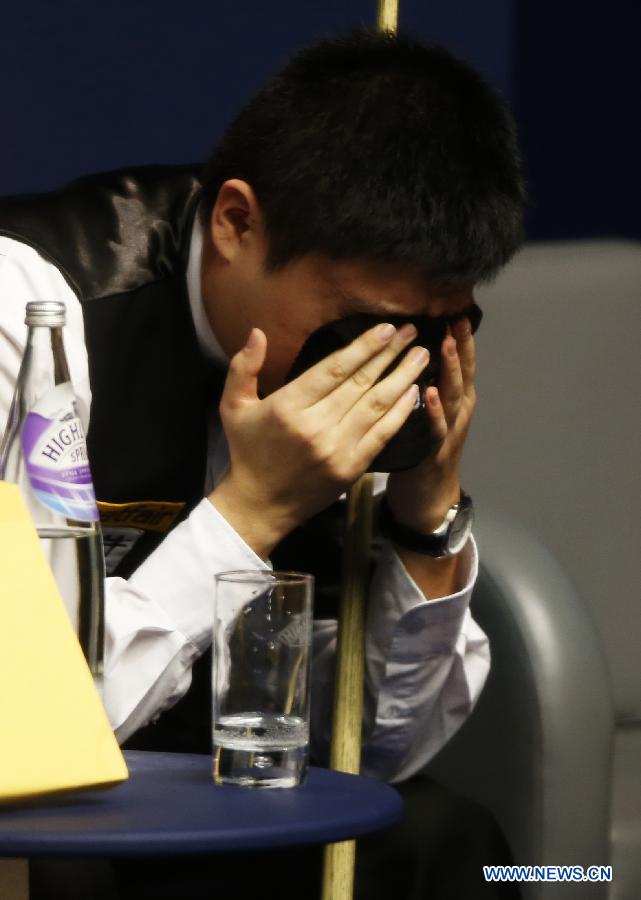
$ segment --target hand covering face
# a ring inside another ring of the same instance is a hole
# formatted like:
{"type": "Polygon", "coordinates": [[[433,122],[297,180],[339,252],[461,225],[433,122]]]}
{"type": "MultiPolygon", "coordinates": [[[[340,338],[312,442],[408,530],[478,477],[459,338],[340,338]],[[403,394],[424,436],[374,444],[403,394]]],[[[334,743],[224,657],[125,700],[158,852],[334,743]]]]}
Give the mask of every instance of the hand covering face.
{"type": "MultiPolygon", "coordinates": [[[[475,303],[455,316],[390,316],[384,317],[371,314],[358,314],[327,323],[310,335],[297,356],[288,375],[287,381],[291,381],[333,352],[346,346],[368,329],[380,322],[389,322],[397,328],[410,321],[417,329],[417,335],[407,349],[417,345],[427,348],[430,354],[429,364],[418,377],[419,394],[416,406],[402,427],[370,465],[368,472],[391,472],[411,468],[419,463],[435,449],[435,441],[430,431],[425,405],[425,388],[439,383],[442,344],[450,326],[456,321],[465,317],[469,318],[473,334],[478,329],[482,318],[482,311],[475,303]]],[[[398,359],[382,373],[379,380],[387,376],[398,363],[398,359]]]]}

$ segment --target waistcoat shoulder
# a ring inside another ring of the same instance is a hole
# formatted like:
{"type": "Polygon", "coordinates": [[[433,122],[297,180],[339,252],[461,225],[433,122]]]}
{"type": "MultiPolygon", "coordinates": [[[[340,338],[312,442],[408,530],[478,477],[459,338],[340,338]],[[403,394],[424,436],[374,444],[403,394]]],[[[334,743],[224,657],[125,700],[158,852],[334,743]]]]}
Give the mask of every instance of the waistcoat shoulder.
{"type": "Polygon", "coordinates": [[[27,243],[57,266],[82,302],[122,293],[172,275],[178,267],[184,268],[189,246],[189,234],[200,192],[197,166],[145,166],[82,177],[52,192],[0,198],[0,233],[27,243]]]}

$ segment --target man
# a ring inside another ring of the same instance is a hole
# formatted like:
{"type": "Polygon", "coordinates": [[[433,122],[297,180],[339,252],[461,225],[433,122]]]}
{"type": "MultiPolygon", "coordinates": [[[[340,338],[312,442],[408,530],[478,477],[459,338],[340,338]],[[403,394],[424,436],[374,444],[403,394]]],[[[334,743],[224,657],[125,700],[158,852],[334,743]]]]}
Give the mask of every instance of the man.
{"type": "Polygon", "coordinates": [[[495,274],[520,243],[523,190],[513,128],[506,110],[477,75],[444,52],[391,36],[362,33],[320,44],[300,54],[255,97],[231,124],[200,180],[190,169],[145,169],[84,179],[57,194],[0,201],[0,335],[3,339],[0,404],[6,414],[24,342],[23,305],[31,299],[62,299],[68,310],[66,341],[73,383],[89,419],[89,456],[114,572],[107,582],[106,706],[119,737],[135,746],[208,752],[207,657],[211,628],[211,581],[216,570],[288,565],[318,574],[320,608],[314,634],[313,753],[320,762],[326,754],[336,626],[334,603],[338,553],[331,521],[341,497],[407,419],[417,400],[416,380],[429,361],[423,349],[403,353],[416,337],[414,327],[386,328],[390,315],[445,317],[451,323],[442,347],[441,380],[424,398],[437,450],[416,467],[378,480],[385,490],[393,539],[383,540],[374,568],[368,608],[366,711],[363,770],[398,783],[416,774],[462,723],[477,699],[489,666],[488,642],[467,611],[477,563],[473,539],[455,556],[426,550],[449,511],[461,501],[460,460],[474,405],[474,342],[468,317],[476,283],[495,274]],[[373,312],[381,323],[291,382],[287,373],[307,337],[320,326],[359,312],[373,312]],[[392,362],[400,364],[379,381],[392,362]]]}

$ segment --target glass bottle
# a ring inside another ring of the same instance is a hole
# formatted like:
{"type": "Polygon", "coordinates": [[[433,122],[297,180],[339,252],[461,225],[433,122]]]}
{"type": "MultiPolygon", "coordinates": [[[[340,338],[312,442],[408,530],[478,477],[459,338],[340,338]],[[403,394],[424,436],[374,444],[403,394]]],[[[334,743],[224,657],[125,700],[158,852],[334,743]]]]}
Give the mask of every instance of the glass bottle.
{"type": "Polygon", "coordinates": [[[98,690],[102,694],[104,643],[104,589],[105,573],[101,530],[88,460],[84,430],[77,409],[77,402],[70,379],[63,339],[66,309],[61,302],[30,302],[26,308],[27,340],[6,428],[0,448],[0,478],[18,485],[28,508],[98,690]]]}

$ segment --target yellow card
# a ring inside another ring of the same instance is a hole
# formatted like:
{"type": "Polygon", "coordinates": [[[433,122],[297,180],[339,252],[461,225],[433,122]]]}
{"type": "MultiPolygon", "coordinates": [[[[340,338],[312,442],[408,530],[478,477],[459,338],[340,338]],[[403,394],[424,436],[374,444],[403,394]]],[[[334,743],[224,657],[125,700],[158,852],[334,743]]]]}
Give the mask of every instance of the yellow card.
{"type": "Polygon", "coordinates": [[[103,708],[73,629],[18,487],[0,480],[0,802],[56,791],[112,785],[128,778],[126,765],[103,708]]]}

